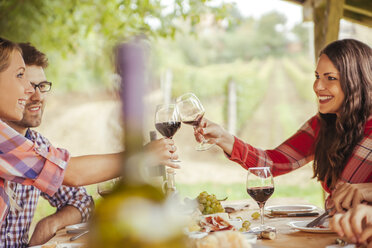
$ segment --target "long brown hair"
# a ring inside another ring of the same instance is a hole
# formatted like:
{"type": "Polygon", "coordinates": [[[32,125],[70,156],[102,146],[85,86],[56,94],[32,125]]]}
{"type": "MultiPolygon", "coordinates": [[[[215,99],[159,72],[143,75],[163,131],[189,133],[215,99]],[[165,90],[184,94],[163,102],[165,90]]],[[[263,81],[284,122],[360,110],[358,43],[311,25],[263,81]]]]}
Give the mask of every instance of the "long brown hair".
{"type": "Polygon", "coordinates": [[[323,114],[319,113],[320,119],[320,129],[315,143],[314,166],[314,175],[318,180],[326,182],[328,187],[334,187],[342,172],[355,147],[363,138],[365,125],[371,113],[372,107],[371,93],[372,83],[372,49],[367,45],[359,41],[351,39],[345,39],[333,42],[328,45],[321,51],[319,56],[323,54],[327,55],[340,74],[340,84],[345,97],[339,111],[339,115],[333,114],[323,114]]]}

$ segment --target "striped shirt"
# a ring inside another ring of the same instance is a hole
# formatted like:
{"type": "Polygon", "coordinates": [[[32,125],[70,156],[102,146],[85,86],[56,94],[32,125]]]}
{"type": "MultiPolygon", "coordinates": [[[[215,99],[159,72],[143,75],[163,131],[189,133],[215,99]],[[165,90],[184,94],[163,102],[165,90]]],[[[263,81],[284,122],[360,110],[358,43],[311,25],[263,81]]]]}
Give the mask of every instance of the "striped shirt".
{"type": "Polygon", "coordinates": [[[58,190],[62,183],[66,166],[69,159],[69,154],[66,150],[55,148],[51,145],[47,149],[29,140],[25,137],[21,135],[2,121],[0,119],[0,224],[4,221],[6,215],[9,209],[9,198],[5,190],[5,181],[20,183],[24,185],[33,185],[45,193],[51,196],[58,190]]]}
{"type": "MultiPolygon", "coordinates": [[[[314,159],[314,143],[320,128],[320,121],[318,116],[314,116],[303,125],[295,134],[273,150],[264,150],[255,148],[235,137],[233,150],[229,159],[238,163],[247,170],[250,167],[261,167],[270,166],[274,177],[275,176],[281,175],[292,171],[306,164],[314,159]]],[[[365,126],[364,135],[363,139],[356,145],[341,175],[341,180],[350,183],[361,183],[372,182],[372,115],[368,120],[365,126]]],[[[323,188],[328,192],[330,191],[322,181],[323,188]]]]}
{"type": "MultiPolygon", "coordinates": [[[[67,205],[73,206],[79,210],[81,214],[83,223],[87,221],[93,209],[94,204],[92,198],[87,193],[84,187],[73,188],[73,187],[61,186],[53,196],[50,196],[31,185],[24,185],[13,182],[10,182],[9,185],[14,192],[14,199],[22,209],[22,211],[9,211],[5,219],[0,228],[0,248],[11,247],[26,247],[29,239],[29,229],[35,212],[39,197],[40,195],[49,202],[51,206],[56,207],[57,211],[67,205]]],[[[36,143],[40,147],[50,147],[50,142],[44,137],[35,131],[27,130],[26,137],[36,143]]]]}

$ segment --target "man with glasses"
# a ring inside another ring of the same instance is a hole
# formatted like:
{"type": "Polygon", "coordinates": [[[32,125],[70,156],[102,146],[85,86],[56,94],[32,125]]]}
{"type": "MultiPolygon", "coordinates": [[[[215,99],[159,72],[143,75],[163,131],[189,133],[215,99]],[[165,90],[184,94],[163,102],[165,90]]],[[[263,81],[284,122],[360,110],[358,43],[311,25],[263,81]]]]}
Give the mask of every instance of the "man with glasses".
{"type": "MultiPolygon", "coordinates": [[[[35,187],[30,185],[24,185],[14,182],[7,182],[11,192],[12,198],[15,202],[16,208],[9,211],[0,229],[0,247],[24,247],[34,245],[42,244],[46,242],[55,235],[56,231],[68,225],[74,224],[87,221],[94,205],[93,200],[87,193],[84,187],[73,187],[61,186],[52,198],[35,187]],[[39,196],[45,198],[52,206],[57,208],[56,213],[46,217],[38,222],[29,243],[29,230],[37,204],[39,196]]],[[[48,140],[38,133],[30,129],[32,127],[38,127],[41,123],[46,100],[48,93],[51,89],[52,83],[47,81],[43,70],[49,65],[45,55],[29,44],[21,43],[20,45],[26,66],[26,76],[35,90],[35,93],[28,99],[25,107],[23,119],[18,122],[7,122],[11,127],[31,140],[35,142],[40,146],[49,146],[50,144],[48,140]]]]}
{"type": "MultiPolygon", "coordinates": [[[[32,186],[23,185],[19,183],[7,181],[8,188],[7,195],[9,196],[11,209],[7,214],[3,222],[0,222],[0,248],[7,247],[23,247],[42,244],[46,242],[53,237],[56,231],[68,225],[86,221],[91,213],[93,206],[93,202],[92,197],[88,196],[84,188],[77,188],[61,186],[55,194],[51,197],[32,186]],[[38,199],[40,195],[46,198],[52,206],[57,207],[57,212],[43,219],[36,225],[35,230],[29,242],[28,241],[28,235],[33,216],[35,211],[38,199]]],[[[16,122],[5,122],[12,128],[29,139],[33,141],[36,145],[44,150],[51,146],[50,142],[39,133],[29,128],[40,126],[48,93],[51,89],[52,83],[48,82],[44,73],[44,69],[48,65],[46,56],[30,44],[20,43],[26,67],[26,76],[35,90],[34,94],[27,100],[22,121],[16,122]]],[[[68,163],[72,163],[79,168],[85,168],[89,167],[90,171],[76,177],[93,177],[93,182],[107,180],[119,174],[121,164],[117,162],[116,157],[124,155],[122,152],[115,154],[111,154],[89,155],[77,157],[71,157],[68,163]],[[104,168],[104,175],[96,176],[104,168]]],[[[162,164],[176,168],[180,168],[168,160],[171,158],[177,159],[176,148],[172,139],[158,139],[149,143],[144,146],[144,150],[155,156],[157,161],[162,164]]]]}

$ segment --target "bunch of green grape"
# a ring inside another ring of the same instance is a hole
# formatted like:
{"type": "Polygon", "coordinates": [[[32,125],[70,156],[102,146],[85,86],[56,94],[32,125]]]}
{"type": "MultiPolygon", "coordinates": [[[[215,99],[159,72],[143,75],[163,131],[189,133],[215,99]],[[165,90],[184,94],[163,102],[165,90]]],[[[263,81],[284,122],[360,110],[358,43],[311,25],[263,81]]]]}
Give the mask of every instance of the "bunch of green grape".
{"type": "Polygon", "coordinates": [[[197,198],[198,204],[199,202],[199,207],[200,209],[204,215],[209,214],[211,214],[225,212],[225,211],[220,202],[216,197],[214,194],[209,195],[206,191],[202,191],[197,198]]]}

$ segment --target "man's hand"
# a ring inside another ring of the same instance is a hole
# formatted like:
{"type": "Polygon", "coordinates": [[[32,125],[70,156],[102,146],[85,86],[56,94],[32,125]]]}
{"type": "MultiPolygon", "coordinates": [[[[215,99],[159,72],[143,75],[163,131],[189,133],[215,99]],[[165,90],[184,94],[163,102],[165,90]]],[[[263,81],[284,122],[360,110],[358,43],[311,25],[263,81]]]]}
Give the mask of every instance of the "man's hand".
{"type": "Polygon", "coordinates": [[[44,218],[38,222],[33,233],[29,243],[29,246],[41,245],[47,242],[55,235],[57,231],[65,227],[65,226],[80,223],[82,219],[80,211],[76,208],[72,206],[67,205],[54,214],[51,215],[44,218]]]}

